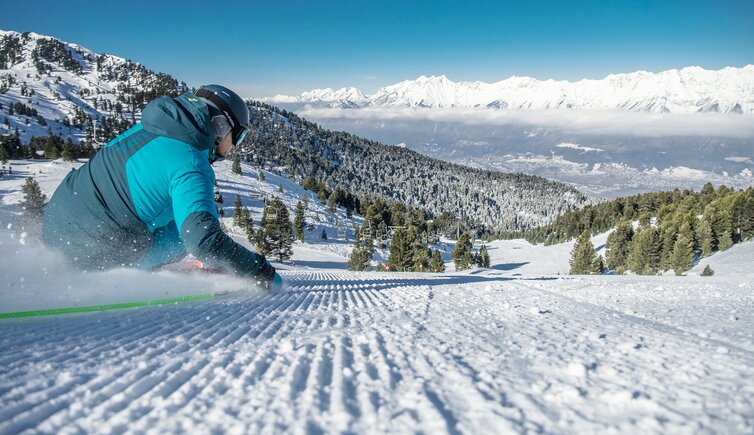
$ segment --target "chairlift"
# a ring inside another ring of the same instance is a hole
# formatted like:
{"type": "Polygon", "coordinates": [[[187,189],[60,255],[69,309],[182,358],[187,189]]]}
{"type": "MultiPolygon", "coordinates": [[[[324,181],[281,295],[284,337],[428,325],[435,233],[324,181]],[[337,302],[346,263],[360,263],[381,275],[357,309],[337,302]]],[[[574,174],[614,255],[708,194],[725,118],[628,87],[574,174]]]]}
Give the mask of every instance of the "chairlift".
{"type": "Polygon", "coordinates": [[[387,244],[390,240],[390,238],[387,233],[383,232],[378,236],[377,241],[378,241],[380,245],[385,244],[387,244]]]}
{"type": "Polygon", "coordinates": [[[276,220],[277,218],[278,211],[276,207],[270,205],[266,205],[264,209],[264,212],[268,220],[276,220]]]}
{"type": "Polygon", "coordinates": [[[267,220],[273,220],[271,221],[277,220],[278,214],[278,210],[275,206],[271,205],[269,200],[266,197],[265,200],[264,215],[266,216],[267,220]]]}

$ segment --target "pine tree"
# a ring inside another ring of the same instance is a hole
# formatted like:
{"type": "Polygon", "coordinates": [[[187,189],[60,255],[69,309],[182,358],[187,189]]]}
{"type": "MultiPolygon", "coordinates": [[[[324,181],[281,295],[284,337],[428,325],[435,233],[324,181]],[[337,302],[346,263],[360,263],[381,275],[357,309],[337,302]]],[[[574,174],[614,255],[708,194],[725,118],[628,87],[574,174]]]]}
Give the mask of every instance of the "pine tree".
{"type": "Polygon", "coordinates": [[[292,254],[292,245],[293,239],[292,224],[289,217],[289,213],[283,202],[277,198],[273,198],[268,205],[277,211],[273,215],[268,212],[269,207],[264,208],[262,221],[264,228],[262,244],[265,254],[282,261],[290,258],[292,254]]]}
{"type": "Polygon", "coordinates": [[[403,272],[413,270],[414,262],[412,248],[412,240],[406,228],[397,228],[394,233],[390,244],[390,248],[388,256],[388,263],[390,270],[403,272]]]}
{"type": "Polygon", "coordinates": [[[33,178],[28,177],[22,189],[23,194],[23,198],[20,204],[24,213],[19,217],[19,226],[21,230],[26,232],[31,240],[38,240],[41,234],[43,210],[46,197],[42,192],[38,183],[33,178]]]}
{"type": "Polygon", "coordinates": [[[43,194],[39,185],[34,178],[28,177],[25,182],[24,186],[22,188],[23,198],[20,204],[23,211],[23,215],[28,218],[34,220],[41,220],[46,196],[43,194]]]}
{"type": "Polygon", "coordinates": [[[264,170],[263,169],[259,169],[258,174],[259,181],[265,181],[266,177],[265,178],[264,170]]]}
{"type": "Polygon", "coordinates": [[[5,165],[8,161],[8,154],[5,147],[4,143],[0,140],[0,163],[5,165]]]}
{"type": "Polygon", "coordinates": [[[714,275],[714,271],[713,270],[710,266],[711,265],[707,264],[702,273],[702,276],[712,276],[714,275]]]}
{"type": "Polygon", "coordinates": [[[245,206],[241,208],[238,220],[238,227],[245,231],[248,226],[250,219],[250,210],[246,207],[245,206]]]}
{"type": "Polygon", "coordinates": [[[489,268],[490,266],[490,259],[486,245],[482,245],[482,246],[479,253],[479,260],[478,265],[483,268],[489,268]]]}
{"type": "Polygon", "coordinates": [[[606,245],[606,253],[607,267],[615,271],[616,273],[621,274],[626,270],[629,250],[629,246],[634,234],[632,226],[629,221],[622,221],[608,237],[606,245]]]}
{"type": "Polygon", "coordinates": [[[691,267],[694,256],[694,244],[692,231],[688,224],[684,224],[681,228],[673,248],[671,262],[671,266],[677,275],[680,275],[691,267]]]}
{"type": "Polygon", "coordinates": [[[430,270],[433,272],[445,272],[445,267],[444,262],[441,254],[439,250],[435,250],[432,255],[430,266],[430,270]]]}
{"type": "Polygon", "coordinates": [[[282,194],[283,192],[284,194],[284,190],[281,182],[278,187],[278,192],[282,194]]]}
{"type": "Polygon", "coordinates": [[[321,240],[327,240],[328,238],[327,233],[325,229],[326,228],[322,228],[321,234],[320,236],[321,240]]]}
{"type": "Polygon", "coordinates": [[[74,159],[73,148],[73,143],[71,137],[69,136],[66,140],[63,146],[62,155],[61,153],[62,158],[66,161],[73,161],[74,159]]]}
{"type": "Polygon", "coordinates": [[[306,225],[305,216],[305,212],[304,207],[302,201],[299,200],[297,204],[295,213],[294,222],[294,226],[296,238],[303,243],[305,241],[304,236],[304,229],[306,225]]]}
{"type": "Polygon", "coordinates": [[[331,212],[335,212],[336,208],[335,209],[336,199],[336,195],[335,191],[332,191],[328,198],[328,208],[331,212]]]}
{"type": "Polygon", "coordinates": [[[678,235],[678,228],[676,220],[669,217],[667,221],[663,223],[658,230],[660,237],[660,248],[661,252],[660,257],[660,270],[667,270],[673,268],[672,261],[675,243],[678,235]]]}
{"type": "Polygon", "coordinates": [[[701,256],[706,256],[710,255],[713,251],[714,247],[714,234],[711,225],[709,221],[705,219],[700,224],[698,228],[698,233],[697,237],[699,241],[699,245],[701,252],[701,256]]]}
{"type": "Polygon", "coordinates": [[[733,244],[732,239],[732,226],[729,212],[726,210],[721,210],[715,225],[713,225],[713,229],[717,242],[717,250],[722,251],[728,249],[733,244]]]}
{"type": "Polygon", "coordinates": [[[359,240],[357,239],[348,262],[348,269],[354,271],[368,271],[371,267],[371,260],[373,252],[372,243],[371,239],[363,240],[359,240]]]}
{"type": "Polygon", "coordinates": [[[232,173],[240,175],[242,175],[242,171],[240,159],[240,154],[236,153],[233,159],[231,169],[232,173]]]}
{"type": "Polygon", "coordinates": [[[51,133],[47,138],[45,142],[44,151],[45,158],[53,160],[58,159],[59,155],[56,143],[54,137],[51,133]]]}
{"type": "Polygon", "coordinates": [[[430,272],[430,267],[429,262],[431,253],[426,249],[419,249],[414,252],[412,270],[419,272],[430,272]]]}
{"type": "Polygon", "coordinates": [[[638,274],[647,275],[652,275],[656,274],[660,266],[660,238],[658,232],[655,228],[649,227],[638,232],[633,239],[630,245],[628,263],[629,269],[638,274]]]}
{"type": "Polygon", "coordinates": [[[596,252],[590,238],[591,235],[589,230],[584,230],[571,251],[571,257],[570,266],[571,264],[570,274],[574,275],[581,274],[598,274],[602,273],[603,265],[601,257],[596,252]]]}
{"type": "Polygon", "coordinates": [[[234,210],[233,223],[236,227],[240,225],[240,219],[242,212],[242,206],[241,199],[240,195],[236,195],[234,203],[234,210]]]}
{"type": "Polygon", "coordinates": [[[469,232],[464,232],[459,238],[453,251],[452,256],[456,270],[459,271],[467,269],[470,267],[472,256],[472,245],[469,232]]]}

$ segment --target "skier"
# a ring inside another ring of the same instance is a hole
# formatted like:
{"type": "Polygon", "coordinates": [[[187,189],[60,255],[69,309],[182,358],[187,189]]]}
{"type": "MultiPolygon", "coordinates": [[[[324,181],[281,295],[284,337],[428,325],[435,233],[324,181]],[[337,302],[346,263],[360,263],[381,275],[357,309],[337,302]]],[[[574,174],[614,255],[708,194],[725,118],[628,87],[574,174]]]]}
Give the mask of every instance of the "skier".
{"type": "Polygon", "coordinates": [[[235,242],[221,230],[214,201],[214,172],[210,163],[223,159],[233,147],[243,140],[249,128],[249,111],[243,100],[233,91],[218,85],[207,85],[192,93],[186,93],[174,99],[164,96],[151,101],[143,110],[141,122],[108,143],[89,161],[79,169],[68,174],[54,193],[44,212],[43,239],[46,245],[61,251],[72,266],[85,270],[101,270],[117,267],[133,267],[151,269],[180,260],[190,253],[210,267],[254,279],[262,287],[274,290],[282,288],[282,280],[264,256],[250,251],[235,242]]]}

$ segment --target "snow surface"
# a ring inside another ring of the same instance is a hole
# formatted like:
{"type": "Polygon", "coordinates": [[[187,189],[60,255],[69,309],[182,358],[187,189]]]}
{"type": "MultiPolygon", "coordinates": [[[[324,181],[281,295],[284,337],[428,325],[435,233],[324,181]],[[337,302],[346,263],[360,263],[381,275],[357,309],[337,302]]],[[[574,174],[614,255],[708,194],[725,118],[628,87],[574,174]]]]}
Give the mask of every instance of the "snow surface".
{"type": "MultiPolygon", "coordinates": [[[[350,272],[344,270],[349,248],[345,239],[318,240],[319,228],[334,230],[334,217],[316,200],[309,201],[313,214],[320,216],[318,231],[307,233],[307,244],[295,244],[293,260],[277,265],[289,286],[284,292],[268,296],[244,288],[241,280],[215,276],[117,270],[77,276],[65,270],[53,256],[7,227],[15,213],[25,169],[38,175],[48,197],[73,163],[14,162],[14,178],[1,177],[0,307],[32,309],[63,302],[134,299],[212,291],[219,295],[209,300],[145,308],[40,318],[0,319],[0,434],[29,430],[45,432],[284,432],[307,433],[339,432],[564,433],[679,433],[700,432],[751,433],[754,428],[754,294],[752,290],[754,243],[745,243],[701,261],[697,269],[709,262],[716,271],[715,277],[678,276],[564,276],[572,243],[546,247],[517,240],[489,243],[492,268],[441,274],[350,272]]],[[[252,169],[244,165],[244,176],[231,175],[226,162],[216,168],[226,207],[232,208],[233,193],[241,192],[257,221],[262,207],[250,194],[275,192],[283,184],[283,199],[292,209],[301,187],[271,173],[260,183],[252,169]]],[[[592,238],[601,252],[607,234],[592,238]]]]}

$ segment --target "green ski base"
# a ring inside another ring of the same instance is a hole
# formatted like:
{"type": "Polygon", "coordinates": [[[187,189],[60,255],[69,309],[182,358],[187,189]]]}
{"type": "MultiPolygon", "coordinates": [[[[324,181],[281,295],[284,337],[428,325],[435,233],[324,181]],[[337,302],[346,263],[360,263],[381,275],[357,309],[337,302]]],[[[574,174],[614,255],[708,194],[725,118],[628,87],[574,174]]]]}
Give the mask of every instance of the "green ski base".
{"type": "Polygon", "coordinates": [[[169,298],[153,300],[100,305],[39,310],[25,311],[4,313],[0,313],[0,319],[57,315],[112,310],[139,307],[152,306],[206,299],[213,297],[213,293],[203,293],[200,294],[182,297],[169,298]]]}

